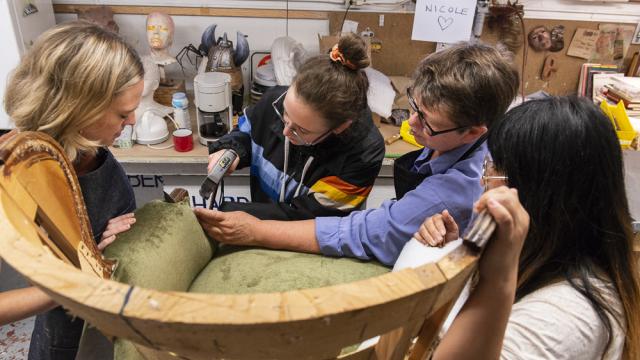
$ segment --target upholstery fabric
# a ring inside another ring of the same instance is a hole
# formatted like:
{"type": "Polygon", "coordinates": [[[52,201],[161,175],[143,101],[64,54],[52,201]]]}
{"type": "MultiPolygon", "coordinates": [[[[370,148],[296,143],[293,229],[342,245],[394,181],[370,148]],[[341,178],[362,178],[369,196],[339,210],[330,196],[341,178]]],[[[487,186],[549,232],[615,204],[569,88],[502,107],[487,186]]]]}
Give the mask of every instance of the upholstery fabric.
{"type": "Polygon", "coordinates": [[[130,230],[118,235],[116,241],[105,249],[104,255],[108,258],[114,258],[118,260],[118,265],[113,276],[114,280],[142,287],[162,290],[187,291],[193,280],[201,270],[212,258],[214,250],[212,243],[207,239],[192,210],[187,203],[167,203],[159,201],[152,201],[135,212],[136,222],[130,230]]]}
{"type": "Polygon", "coordinates": [[[222,246],[216,256],[197,277],[188,292],[232,294],[277,292],[300,289],[323,287],[365,279],[389,272],[388,268],[376,262],[364,262],[359,260],[347,258],[332,258],[321,255],[263,249],[222,246]]]}
{"type": "MultiPolygon", "coordinates": [[[[135,211],[137,223],[128,231],[119,235],[116,241],[105,250],[105,257],[118,259],[118,266],[113,276],[114,280],[148,288],[163,290],[226,294],[257,293],[275,292],[327,286],[355,281],[379,275],[391,270],[378,263],[345,258],[331,258],[319,255],[231,246],[221,246],[216,250],[214,243],[207,238],[187,203],[173,204],[154,201],[135,211]]],[[[117,338],[114,344],[114,359],[138,360],[143,358],[131,342],[117,338]]]]}

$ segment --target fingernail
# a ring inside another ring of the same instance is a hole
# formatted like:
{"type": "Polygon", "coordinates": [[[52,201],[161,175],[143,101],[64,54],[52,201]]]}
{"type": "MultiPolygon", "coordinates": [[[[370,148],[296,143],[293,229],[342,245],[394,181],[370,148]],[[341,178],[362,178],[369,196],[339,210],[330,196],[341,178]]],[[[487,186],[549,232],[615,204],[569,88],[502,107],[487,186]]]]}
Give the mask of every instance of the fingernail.
{"type": "Polygon", "coordinates": [[[489,207],[494,207],[498,205],[497,201],[493,199],[489,199],[487,203],[489,207]]]}

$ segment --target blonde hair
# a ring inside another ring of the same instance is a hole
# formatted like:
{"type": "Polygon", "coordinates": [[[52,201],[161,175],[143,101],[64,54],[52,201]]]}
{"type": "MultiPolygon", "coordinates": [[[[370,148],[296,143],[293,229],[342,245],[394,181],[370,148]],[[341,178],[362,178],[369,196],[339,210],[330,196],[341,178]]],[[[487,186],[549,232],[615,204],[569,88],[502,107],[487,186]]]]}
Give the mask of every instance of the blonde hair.
{"type": "Polygon", "coordinates": [[[61,144],[70,160],[74,161],[80,153],[95,153],[100,145],[84,137],[81,131],[96,124],[118,94],[143,79],[144,71],[139,57],[133,48],[127,44],[116,34],[89,23],[79,21],[61,24],[49,30],[40,36],[12,74],[8,82],[4,100],[5,111],[21,131],[40,131],[48,134],[61,144]]]}

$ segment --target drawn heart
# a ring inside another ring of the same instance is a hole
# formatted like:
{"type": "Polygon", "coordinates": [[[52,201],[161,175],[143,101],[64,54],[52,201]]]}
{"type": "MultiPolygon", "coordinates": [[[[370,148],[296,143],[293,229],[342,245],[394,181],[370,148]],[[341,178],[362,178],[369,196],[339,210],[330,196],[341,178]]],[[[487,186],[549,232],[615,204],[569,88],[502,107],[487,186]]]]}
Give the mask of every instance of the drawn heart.
{"type": "Polygon", "coordinates": [[[438,23],[441,29],[442,30],[444,31],[446,29],[453,23],[454,19],[450,17],[448,18],[442,17],[444,16],[439,16],[438,19],[438,23]]]}

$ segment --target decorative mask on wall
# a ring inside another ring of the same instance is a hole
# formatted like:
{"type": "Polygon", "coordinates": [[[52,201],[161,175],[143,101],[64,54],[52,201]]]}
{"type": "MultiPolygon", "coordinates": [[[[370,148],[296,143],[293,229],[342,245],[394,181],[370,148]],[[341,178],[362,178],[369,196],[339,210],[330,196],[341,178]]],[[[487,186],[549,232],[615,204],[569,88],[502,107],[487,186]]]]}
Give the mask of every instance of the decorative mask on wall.
{"type": "Polygon", "coordinates": [[[540,25],[533,28],[528,35],[528,41],[530,46],[536,51],[547,51],[556,52],[562,50],[564,47],[564,25],[554,26],[550,32],[545,26],[540,25]]]}
{"type": "Polygon", "coordinates": [[[543,51],[548,50],[551,46],[551,36],[549,30],[544,26],[536,26],[529,32],[528,37],[528,41],[530,46],[536,51],[543,51]]]}
{"type": "Polygon", "coordinates": [[[554,26],[551,30],[551,46],[549,50],[552,52],[557,52],[563,49],[564,47],[564,35],[565,27],[562,25],[556,25],[558,26],[554,26]]]}

